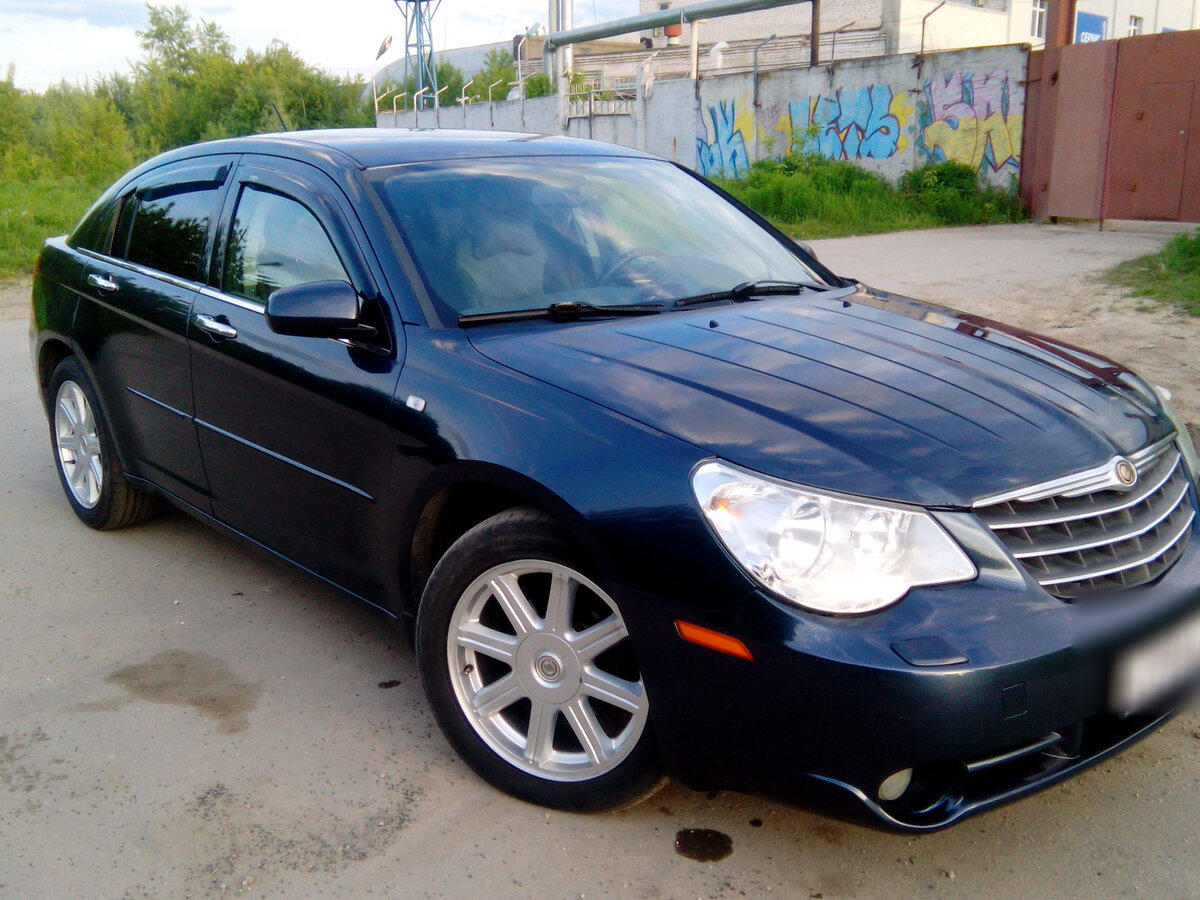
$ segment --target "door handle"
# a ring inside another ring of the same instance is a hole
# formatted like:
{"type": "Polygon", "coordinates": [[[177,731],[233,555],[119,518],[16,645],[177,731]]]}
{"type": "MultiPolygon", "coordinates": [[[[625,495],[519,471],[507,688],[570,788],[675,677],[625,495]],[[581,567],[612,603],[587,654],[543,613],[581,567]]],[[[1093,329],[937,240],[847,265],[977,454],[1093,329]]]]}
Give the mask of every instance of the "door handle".
{"type": "Polygon", "coordinates": [[[87,284],[107,294],[118,290],[118,285],[111,277],[96,273],[92,273],[87,276],[87,284]]]}
{"type": "Polygon", "coordinates": [[[236,338],[238,333],[235,328],[226,322],[208,315],[201,314],[196,316],[195,322],[198,328],[216,337],[224,339],[232,339],[236,338]]]}

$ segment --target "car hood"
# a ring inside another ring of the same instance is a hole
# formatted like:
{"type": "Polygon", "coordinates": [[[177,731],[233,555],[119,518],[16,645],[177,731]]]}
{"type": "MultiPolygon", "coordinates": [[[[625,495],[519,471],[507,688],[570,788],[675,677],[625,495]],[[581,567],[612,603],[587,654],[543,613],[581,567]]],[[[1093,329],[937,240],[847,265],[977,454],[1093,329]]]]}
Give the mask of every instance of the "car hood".
{"type": "Polygon", "coordinates": [[[710,454],[758,472],[823,489],[932,506],[967,506],[981,497],[1049,480],[1137,449],[1169,433],[1147,385],[1124,368],[1095,354],[982,318],[861,287],[637,318],[558,324],[543,322],[473,329],[469,337],[478,351],[496,362],[573,393],[688,442],[710,454]]]}

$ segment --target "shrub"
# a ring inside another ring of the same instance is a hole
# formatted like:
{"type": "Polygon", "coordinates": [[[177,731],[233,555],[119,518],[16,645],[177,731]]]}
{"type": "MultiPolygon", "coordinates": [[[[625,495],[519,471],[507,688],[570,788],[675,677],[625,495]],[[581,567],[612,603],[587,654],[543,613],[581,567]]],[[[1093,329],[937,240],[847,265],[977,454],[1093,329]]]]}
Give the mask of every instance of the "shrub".
{"type": "Polygon", "coordinates": [[[990,185],[981,186],[977,175],[971,167],[957,162],[941,162],[930,164],[904,174],[899,181],[899,191],[912,202],[948,225],[1017,221],[1022,217],[1020,203],[1014,188],[1006,192],[998,190],[990,185]]]}
{"type": "MultiPolygon", "coordinates": [[[[815,153],[794,152],[779,159],[767,159],[754,163],[743,180],[715,179],[722,187],[793,235],[807,238],[979,223],[1017,221],[1024,217],[1014,188],[1008,192],[980,186],[973,169],[957,163],[937,163],[903,175],[898,189],[881,176],[848,161],[827,159],[815,153]]],[[[793,146],[808,146],[801,141],[793,141],[793,146]]]]}

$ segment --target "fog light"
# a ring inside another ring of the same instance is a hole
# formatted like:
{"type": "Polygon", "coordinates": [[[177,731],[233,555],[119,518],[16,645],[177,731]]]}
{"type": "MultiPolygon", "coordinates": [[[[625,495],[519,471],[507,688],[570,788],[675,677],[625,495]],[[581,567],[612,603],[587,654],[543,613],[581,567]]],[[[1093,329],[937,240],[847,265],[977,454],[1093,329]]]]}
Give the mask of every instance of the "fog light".
{"type": "Polygon", "coordinates": [[[897,772],[885,779],[880,785],[877,792],[880,800],[887,801],[894,801],[900,798],[910,786],[913,774],[913,769],[909,768],[897,772]]]}

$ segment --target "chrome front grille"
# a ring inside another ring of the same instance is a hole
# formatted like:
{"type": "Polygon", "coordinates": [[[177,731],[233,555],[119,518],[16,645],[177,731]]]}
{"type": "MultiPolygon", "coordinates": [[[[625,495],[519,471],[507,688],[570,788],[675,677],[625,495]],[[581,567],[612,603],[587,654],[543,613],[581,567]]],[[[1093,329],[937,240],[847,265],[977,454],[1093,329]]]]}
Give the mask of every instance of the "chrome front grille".
{"type": "Polygon", "coordinates": [[[1124,488],[1117,477],[1119,460],[1079,474],[985,499],[975,504],[975,511],[1030,574],[1052,594],[1069,600],[1093,593],[1129,588],[1153,582],[1169,569],[1184,552],[1195,514],[1190,495],[1193,489],[1181,454],[1170,438],[1129,457],[1139,477],[1131,488],[1124,488]]]}

